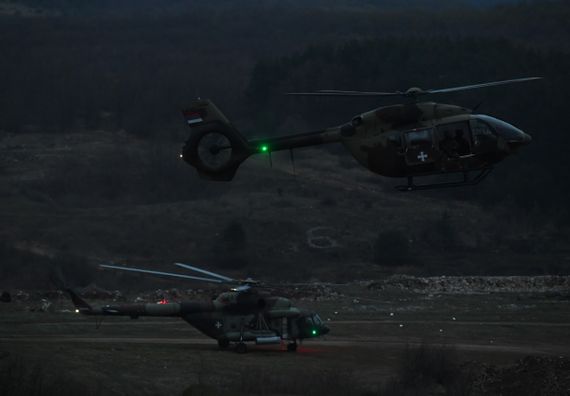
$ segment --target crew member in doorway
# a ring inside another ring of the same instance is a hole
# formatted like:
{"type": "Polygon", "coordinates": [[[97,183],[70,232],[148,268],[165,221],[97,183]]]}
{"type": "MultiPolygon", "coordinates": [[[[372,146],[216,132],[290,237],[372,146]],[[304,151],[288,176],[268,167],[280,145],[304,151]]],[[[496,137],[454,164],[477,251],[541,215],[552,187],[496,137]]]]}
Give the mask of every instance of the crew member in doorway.
{"type": "Polygon", "coordinates": [[[441,140],[440,145],[441,150],[450,158],[458,158],[458,143],[456,139],[455,139],[451,130],[447,130],[444,135],[444,139],[441,140]]]}
{"type": "Polygon", "coordinates": [[[469,143],[464,135],[464,131],[460,129],[459,128],[456,132],[455,140],[457,145],[457,155],[462,156],[470,154],[470,147],[469,143]]]}

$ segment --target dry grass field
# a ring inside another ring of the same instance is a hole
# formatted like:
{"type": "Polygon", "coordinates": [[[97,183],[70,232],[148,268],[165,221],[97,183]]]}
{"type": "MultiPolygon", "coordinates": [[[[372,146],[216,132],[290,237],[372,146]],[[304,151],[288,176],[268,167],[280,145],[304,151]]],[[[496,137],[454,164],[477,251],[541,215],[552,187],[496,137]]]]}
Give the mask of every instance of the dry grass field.
{"type": "Polygon", "coordinates": [[[545,389],[562,389],[570,384],[570,324],[569,297],[564,294],[528,294],[512,293],[436,295],[389,291],[375,291],[356,284],[335,287],[338,297],[313,301],[305,296],[296,304],[317,310],[328,322],[332,332],[325,337],[305,342],[296,355],[279,346],[252,347],[246,355],[219,350],[214,340],[206,338],[181,320],[109,318],[97,328],[93,320],[73,313],[71,304],[64,299],[54,299],[50,312],[28,312],[35,304],[30,301],[0,305],[0,366],[4,380],[20,375],[28,385],[41,386],[47,394],[74,394],[79,387],[87,394],[136,395],[217,394],[223,395],[248,394],[332,394],[376,395],[381,394],[568,394],[564,393],[539,393],[545,389]],[[527,376],[517,376],[515,382],[505,379],[512,370],[528,370],[527,376]],[[530,376],[541,377],[528,383],[530,376]]]}

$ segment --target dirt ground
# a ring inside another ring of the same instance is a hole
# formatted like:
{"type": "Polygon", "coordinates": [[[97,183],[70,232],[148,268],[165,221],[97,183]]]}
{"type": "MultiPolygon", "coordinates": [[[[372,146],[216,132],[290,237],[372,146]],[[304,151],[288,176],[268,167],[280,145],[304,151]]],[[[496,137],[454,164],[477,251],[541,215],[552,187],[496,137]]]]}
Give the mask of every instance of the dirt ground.
{"type": "Polygon", "coordinates": [[[290,384],[304,382],[309,386],[344,386],[375,394],[398,373],[406,362],[406,351],[425,345],[436,346],[450,352],[460,365],[476,363],[488,367],[508,367],[530,356],[562,359],[570,356],[570,300],[564,295],[505,293],[501,294],[439,295],[380,291],[354,286],[340,290],[338,298],[322,301],[303,298],[297,305],[316,310],[329,324],[331,331],[326,337],[304,342],[297,353],[287,353],[282,346],[251,346],[245,355],[219,350],[215,341],[205,337],[181,320],[148,318],[133,320],[125,318],[107,318],[98,326],[93,319],[75,314],[67,300],[55,301],[49,312],[30,312],[32,302],[17,302],[0,304],[0,367],[6,371],[9,364],[38,368],[49,378],[68,379],[97,394],[123,395],[128,394],[151,395],[208,394],[201,391],[192,393],[192,389],[229,392],[225,394],[312,394],[311,390],[301,391],[290,384]]]}

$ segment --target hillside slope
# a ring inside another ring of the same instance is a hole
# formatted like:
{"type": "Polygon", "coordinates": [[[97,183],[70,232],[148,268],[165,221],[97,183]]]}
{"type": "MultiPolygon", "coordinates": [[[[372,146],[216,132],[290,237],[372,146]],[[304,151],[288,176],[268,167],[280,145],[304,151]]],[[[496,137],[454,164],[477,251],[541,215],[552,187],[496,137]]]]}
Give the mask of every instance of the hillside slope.
{"type": "Polygon", "coordinates": [[[358,166],[344,150],[330,149],[297,150],[294,175],[288,155],[273,155],[273,168],[266,157],[248,159],[232,183],[216,183],[200,180],[193,170],[177,158],[178,144],[144,141],[127,134],[99,132],[60,135],[40,134],[4,134],[0,144],[2,156],[0,195],[2,221],[1,274],[2,283],[42,283],[51,264],[62,261],[76,272],[82,272],[81,282],[90,282],[99,275],[90,271],[95,264],[108,261],[166,268],[174,261],[185,261],[226,272],[296,280],[314,277],[327,280],[341,281],[379,276],[395,271],[416,274],[514,274],[567,272],[569,268],[566,249],[568,229],[549,224],[537,224],[535,217],[503,207],[485,207],[464,201],[451,199],[446,191],[406,194],[393,190],[395,181],[372,174],[358,166]]]}

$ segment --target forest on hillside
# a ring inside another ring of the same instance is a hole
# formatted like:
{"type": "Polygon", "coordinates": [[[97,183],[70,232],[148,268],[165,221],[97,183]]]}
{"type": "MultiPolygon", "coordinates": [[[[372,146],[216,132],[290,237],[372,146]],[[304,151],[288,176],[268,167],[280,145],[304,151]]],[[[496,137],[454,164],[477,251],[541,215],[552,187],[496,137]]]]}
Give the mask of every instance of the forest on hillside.
{"type": "MultiPolygon", "coordinates": [[[[0,130],[19,133],[32,132],[58,133],[85,130],[122,130],[140,137],[183,140],[187,132],[178,112],[196,96],[212,98],[245,133],[255,134],[325,126],[346,121],[355,114],[383,104],[369,100],[292,100],[281,93],[296,90],[333,89],[401,90],[413,86],[432,88],[526,76],[544,76],[545,80],[527,85],[433,98],[472,107],[480,103],[480,111],[499,116],[530,132],[536,138],[531,148],[493,179],[500,185],[507,185],[508,197],[493,192],[506,190],[489,183],[475,194],[492,202],[508,199],[526,207],[540,206],[556,212],[556,216],[569,217],[565,204],[570,192],[565,181],[569,162],[565,151],[569,141],[565,118],[569,97],[570,4],[563,1],[537,1],[476,8],[468,5],[419,11],[409,6],[387,7],[381,2],[344,2],[326,7],[320,1],[287,4],[246,2],[239,7],[223,1],[206,5],[173,1],[163,3],[164,7],[181,12],[157,13],[151,2],[142,2],[138,8],[127,0],[113,5],[108,2],[73,2],[84,12],[27,17],[21,14],[3,15],[0,20],[0,87],[0,130]],[[94,12],[91,8],[116,10],[115,14],[94,12]]],[[[14,4],[71,11],[69,2],[27,1],[10,2],[14,4]]]]}
{"type": "MultiPolygon", "coordinates": [[[[394,40],[388,51],[410,52],[425,45],[423,53],[402,58],[392,54],[360,54],[361,59],[350,66],[328,64],[324,74],[331,76],[341,66],[344,76],[333,76],[354,89],[365,85],[372,89],[390,89],[380,75],[392,75],[388,80],[407,85],[435,86],[442,83],[469,82],[497,76],[519,76],[530,71],[543,72],[532,63],[522,63],[520,58],[495,60],[497,46],[486,47],[491,39],[502,40],[511,46],[532,49],[543,64],[552,58],[551,69],[565,70],[556,54],[570,50],[568,26],[570,6],[567,2],[542,2],[489,8],[436,9],[430,12],[396,8],[289,7],[283,6],[248,7],[195,5],[178,14],[100,16],[88,14],[75,16],[31,17],[3,16],[0,25],[0,84],[3,94],[0,98],[0,129],[11,131],[38,129],[45,131],[67,131],[81,129],[123,129],[138,135],[160,135],[180,129],[179,109],[196,96],[210,97],[247,124],[251,115],[260,111],[243,100],[256,64],[270,58],[290,56],[297,52],[308,54],[307,47],[326,45],[343,47],[349,41],[383,39],[394,40]],[[464,45],[473,46],[472,56],[456,66],[457,58],[470,51],[456,52],[457,45],[448,51],[444,48],[446,43],[465,39],[464,45]],[[378,70],[376,80],[365,81],[357,74],[378,70]],[[421,69],[427,63],[444,68],[435,72],[421,69]],[[446,79],[449,70],[457,70],[455,79],[446,79]]],[[[564,99],[564,90],[558,89],[560,97],[554,99],[564,99]]],[[[297,87],[301,81],[291,81],[297,87]]]]}
{"type": "MultiPolygon", "coordinates": [[[[199,0],[163,0],[159,2],[152,0],[100,0],[96,2],[85,0],[5,0],[8,4],[23,5],[39,12],[55,12],[60,15],[110,15],[135,14],[139,15],[153,13],[178,13],[196,10],[196,8],[214,10],[218,8],[230,9],[275,7],[290,8],[339,7],[350,8],[354,7],[359,8],[395,8],[410,7],[427,9],[432,8],[454,8],[466,6],[486,7],[507,4],[517,3],[517,0],[243,0],[238,3],[231,0],[212,0],[206,3],[199,0]]],[[[531,0],[527,2],[545,2],[545,0],[531,0]]]]}

